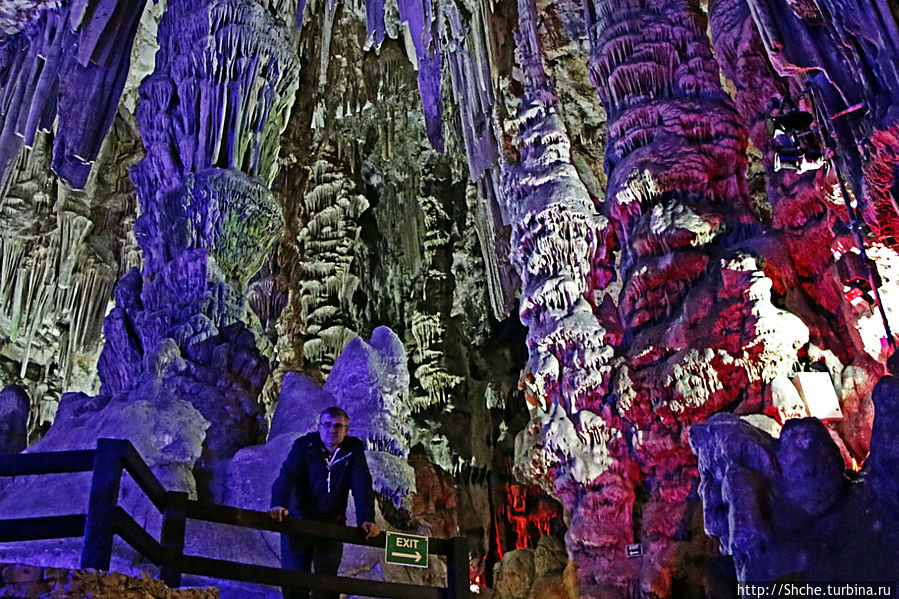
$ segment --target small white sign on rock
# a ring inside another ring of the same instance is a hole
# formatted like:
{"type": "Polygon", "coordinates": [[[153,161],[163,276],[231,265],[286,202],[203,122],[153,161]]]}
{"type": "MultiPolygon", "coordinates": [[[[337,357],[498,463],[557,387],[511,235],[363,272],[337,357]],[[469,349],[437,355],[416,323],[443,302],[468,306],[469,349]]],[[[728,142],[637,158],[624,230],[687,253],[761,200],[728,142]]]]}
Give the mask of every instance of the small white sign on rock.
{"type": "Polygon", "coordinates": [[[792,382],[807,405],[810,415],[824,421],[843,420],[843,414],[829,374],[824,372],[799,372],[793,377],[792,382]]]}

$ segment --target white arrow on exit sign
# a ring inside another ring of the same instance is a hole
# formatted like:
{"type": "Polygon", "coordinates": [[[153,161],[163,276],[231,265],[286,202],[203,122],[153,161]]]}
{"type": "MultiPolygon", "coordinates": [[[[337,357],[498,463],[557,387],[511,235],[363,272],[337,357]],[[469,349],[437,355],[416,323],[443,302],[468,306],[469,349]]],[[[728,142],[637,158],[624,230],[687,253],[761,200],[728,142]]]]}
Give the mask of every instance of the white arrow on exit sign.
{"type": "Polygon", "coordinates": [[[385,563],[416,567],[428,567],[428,554],[429,538],[422,536],[391,532],[386,532],[385,555],[385,563]]]}

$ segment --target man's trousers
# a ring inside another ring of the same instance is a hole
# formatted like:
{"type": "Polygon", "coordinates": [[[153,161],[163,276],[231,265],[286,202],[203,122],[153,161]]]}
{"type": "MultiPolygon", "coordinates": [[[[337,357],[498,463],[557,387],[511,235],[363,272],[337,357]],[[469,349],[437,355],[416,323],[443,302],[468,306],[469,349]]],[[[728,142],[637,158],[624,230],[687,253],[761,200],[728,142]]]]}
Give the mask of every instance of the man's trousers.
{"type": "MultiPolygon", "coordinates": [[[[325,575],[336,575],[342,558],[343,544],[339,542],[281,534],[281,560],[283,569],[325,575]]],[[[340,592],[311,591],[292,589],[283,587],[283,599],[339,599],[340,592]]]]}

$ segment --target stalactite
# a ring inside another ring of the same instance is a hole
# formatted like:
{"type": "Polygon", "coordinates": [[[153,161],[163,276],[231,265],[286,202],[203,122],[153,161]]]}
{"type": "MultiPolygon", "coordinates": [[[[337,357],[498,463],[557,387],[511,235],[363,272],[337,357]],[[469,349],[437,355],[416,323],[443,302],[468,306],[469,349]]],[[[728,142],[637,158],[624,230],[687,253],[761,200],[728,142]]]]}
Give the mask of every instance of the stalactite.
{"type": "MultiPolygon", "coordinates": [[[[103,140],[112,123],[129,69],[130,52],[122,50],[131,47],[145,0],[132,3],[114,3],[105,10],[87,11],[90,17],[83,22],[74,22],[84,16],[66,5],[50,3],[24,11],[21,16],[34,15],[34,20],[7,39],[0,39],[0,107],[0,181],[6,180],[12,162],[22,145],[32,146],[37,131],[49,131],[58,116],[53,152],[53,169],[75,188],[83,188],[103,140]]],[[[16,28],[7,25],[2,27],[10,33],[16,28]]]]}
{"type": "Polygon", "coordinates": [[[96,158],[100,168],[94,170],[82,191],[71,189],[50,172],[52,136],[38,133],[31,148],[21,150],[0,203],[0,217],[5,233],[0,243],[0,328],[7,340],[5,355],[15,365],[6,374],[27,388],[34,398],[34,417],[29,418],[29,439],[38,440],[51,420],[61,393],[66,390],[93,392],[97,389],[96,360],[103,340],[102,325],[115,281],[129,259],[134,260],[135,245],[127,231],[134,218],[135,203],[126,170],[134,162],[139,143],[119,116],[114,123],[96,158]],[[33,274],[38,272],[43,289],[33,291],[31,303],[26,307],[28,285],[24,280],[16,283],[16,277],[33,274]],[[22,291],[18,302],[12,302],[17,284],[22,291]],[[13,310],[17,315],[16,332],[11,331],[13,310]]]}
{"type": "Polygon", "coordinates": [[[366,10],[366,22],[367,40],[366,44],[372,44],[374,48],[379,49],[385,38],[386,29],[384,15],[384,0],[366,0],[365,4],[366,10]]]}
{"type": "Polygon", "coordinates": [[[451,239],[448,231],[450,219],[437,198],[429,196],[419,196],[418,204],[424,217],[423,258],[415,284],[415,294],[406,315],[406,325],[412,339],[406,342],[410,347],[411,361],[413,365],[413,390],[425,393],[413,397],[413,411],[421,411],[437,406],[445,406],[452,398],[454,389],[462,383],[463,378],[448,371],[445,364],[446,311],[441,298],[446,298],[448,285],[447,276],[440,265],[451,246],[451,239]]]}
{"type": "MultiPolygon", "coordinates": [[[[415,62],[418,72],[418,84],[425,120],[425,128],[432,147],[442,153],[444,149],[441,84],[441,70],[443,59],[442,51],[439,42],[433,34],[435,16],[432,12],[431,0],[420,1],[398,0],[399,16],[402,22],[408,26],[408,31],[414,50],[415,62]]],[[[373,11],[378,7],[372,6],[373,11]]]]}

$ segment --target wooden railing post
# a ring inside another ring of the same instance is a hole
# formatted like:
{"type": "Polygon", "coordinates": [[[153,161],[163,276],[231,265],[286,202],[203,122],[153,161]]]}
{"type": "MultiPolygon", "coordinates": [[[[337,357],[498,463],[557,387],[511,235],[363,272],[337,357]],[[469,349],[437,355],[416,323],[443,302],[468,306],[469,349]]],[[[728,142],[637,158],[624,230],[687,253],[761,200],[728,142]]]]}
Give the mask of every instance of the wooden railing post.
{"type": "Polygon", "coordinates": [[[83,547],[81,559],[81,567],[108,570],[110,565],[115,518],[115,510],[118,498],[123,464],[122,459],[127,441],[108,439],[98,439],[85,526],[83,547]]]}
{"type": "Polygon", "coordinates": [[[180,587],[182,573],[179,567],[179,563],[183,555],[186,525],[186,505],[189,495],[185,492],[168,491],[165,495],[165,505],[161,533],[161,542],[163,554],[163,561],[161,569],[161,578],[171,589],[180,587]]]}
{"type": "Polygon", "coordinates": [[[470,599],[470,580],[468,539],[464,537],[455,537],[450,540],[450,550],[447,556],[447,599],[470,599]]]}

